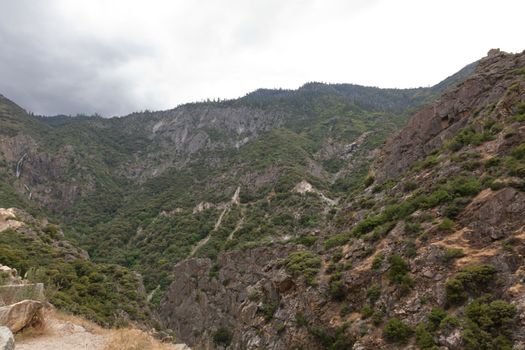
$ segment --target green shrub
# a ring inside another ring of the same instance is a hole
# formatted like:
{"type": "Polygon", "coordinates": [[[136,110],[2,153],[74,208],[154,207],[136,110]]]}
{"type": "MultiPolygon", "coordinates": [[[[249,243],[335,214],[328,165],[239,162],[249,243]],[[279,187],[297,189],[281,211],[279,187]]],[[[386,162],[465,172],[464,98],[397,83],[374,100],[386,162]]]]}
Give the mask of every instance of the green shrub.
{"type": "Polygon", "coordinates": [[[295,317],[296,323],[298,327],[303,327],[308,325],[308,321],[307,320],[303,313],[299,312],[298,312],[295,317]]]}
{"type": "Polygon", "coordinates": [[[262,315],[263,313],[264,318],[266,321],[270,321],[273,317],[273,316],[279,307],[279,302],[277,301],[270,301],[266,300],[263,304],[261,310],[262,315]]]}
{"type": "Polygon", "coordinates": [[[421,224],[419,223],[405,222],[405,231],[408,235],[415,236],[422,232],[421,224]]]}
{"type": "Polygon", "coordinates": [[[314,235],[304,235],[297,238],[296,241],[297,244],[301,244],[306,246],[309,247],[311,246],[317,241],[318,237],[314,235]]]}
{"type": "Polygon", "coordinates": [[[389,274],[390,281],[394,283],[399,284],[403,283],[404,279],[407,274],[409,270],[408,265],[403,259],[403,258],[398,255],[393,255],[389,257],[390,269],[389,274]]]}
{"type": "Polygon", "coordinates": [[[485,168],[490,168],[499,166],[502,162],[502,159],[496,156],[495,156],[491,158],[487,160],[486,160],[484,164],[485,168]]]}
{"type": "Polygon", "coordinates": [[[515,158],[521,160],[525,159],[525,143],[523,143],[512,150],[511,155],[515,158]]]}
{"type": "Polygon", "coordinates": [[[389,273],[389,278],[391,282],[397,284],[402,295],[407,294],[413,285],[413,280],[408,274],[409,269],[407,264],[400,256],[396,255],[392,255],[389,259],[390,266],[389,273]]]}
{"type": "Polygon", "coordinates": [[[378,284],[373,284],[367,291],[367,296],[371,303],[375,303],[379,298],[381,294],[381,286],[378,284]]]}
{"type": "Polygon", "coordinates": [[[384,339],[390,342],[401,343],[406,343],[413,333],[413,331],[411,327],[399,319],[397,318],[391,318],[387,323],[383,329],[383,335],[384,339]]]}
{"type": "Polygon", "coordinates": [[[467,320],[462,336],[463,341],[466,349],[512,349],[512,337],[517,311],[515,306],[504,301],[498,300],[490,302],[486,297],[472,301],[465,309],[467,320]]]}
{"type": "Polygon", "coordinates": [[[377,215],[372,215],[361,221],[356,225],[352,231],[353,234],[357,237],[359,237],[366,233],[370,232],[371,231],[376,227],[388,221],[388,217],[384,214],[379,214],[377,215]]]}
{"type": "Polygon", "coordinates": [[[335,350],[344,350],[351,349],[353,345],[353,341],[349,336],[345,334],[346,327],[345,325],[332,329],[316,326],[309,327],[308,330],[309,334],[321,344],[324,349],[335,350]]]}
{"type": "Polygon", "coordinates": [[[440,204],[451,201],[453,197],[447,190],[443,189],[438,189],[426,197],[423,197],[421,203],[422,207],[428,209],[433,208],[440,204]]]}
{"type": "Polygon", "coordinates": [[[350,239],[350,233],[341,233],[333,236],[332,236],[325,241],[324,244],[325,249],[330,249],[334,247],[341,246],[347,243],[350,239]]]}
{"type": "Polygon", "coordinates": [[[382,264],[384,260],[384,254],[380,252],[381,253],[376,254],[372,262],[372,270],[374,270],[376,271],[380,269],[382,264]]]}
{"type": "Polygon", "coordinates": [[[479,145],[485,142],[493,139],[493,136],[488,132],[477,133],[473,127],[466,127],[455,136],[446,146],[452,151],[458,151],[465,146],[470,145],[479,145]]]}
{"type": "Polygon", "coordinates": [[[439,325],[439,329],[445,334],[450,334],[452,331],[460,326],[460,321],[456,317],[449,315],[446,316],[446,317],[442,319],[439,325]]]}
{"type": "Polygon", "coordinates": [[[337,272],[330,277],[329,286],[328,292],[331,299],[340,301],[343,300],[346,294],[346,288],[344,283],[341,279],[342,274],[340,273],[342,272],[337,272]]]}
{"type": "Polygon", "coordinates": [[[445,263],[449,263],[454,260],[462,257],[465,256],[463,249],[459,248],[447,248],[443,256],[443,262],[445,263]]]}
{"type": "Polygon", "coordinates": [[[416,343],[420,349],[432,349],[436,344],[434,340],[434,338],[430,331],[428,330],[425,324],[421,323],[416,326],[415,333],[416,343]]]}
{"type": "Polygon", "coordinates": [[[404,191],[406,192],[410,192],[416,189],[417,189],[418,186],[416,182],[412,181],[406,181],[404,184],[404,191]]]}
{"type": "Polygon", "coordinates": [[[454,222],[448,218],[444,218],[440,224],[438,225],[438,229],[443,232],[452,232],[454,229],[454,222]]]}
{"type": "Polygon", "coordinates": [[[490,265],[476,265],[467,267],[457,273],[454,277],[449,279],[445,284],[446,300],[449,305],[462,303],[467,300],[469,294],[474,295],[479,295],[482,291],[486,291],[494,282],[496,269],[490,265]]]}
{"type": "Polygon", "coordinates": [[[216,345],[224,346],[226,347],[230,345],[233,338],[233,336],[231,332],[228,328],[224,327],[221,327],[215,331],[213,336],[213,340],[216,345]]]}
{"type": "Polygon", "coordinates": [[[373,307],[369,304],[365,304],[361,310],[361,317],[362,319],[366,319],[372,316],[374,312],[374,311],[373,307]]]}
{"type": "Polygon", "coordinates": [[[447,316],[446,312],[442,309],[438,307],[432,309],[427,318],[428,318],[428,322],[430,330],[435,331],[439,326],[442,320],[447,316]]]}
{"type": "Polygon", "coordinates": [[[287,269],[294,273],[299,273],[305,276],[306,282],[309,284],[315,284],[315,277],[319,271],[321,266],[321,258],[313,253],[309,251],[299,251],[290,254],[286,259],[284,263],[287,269]]]}
{"type": "Polygon", "coordinates": [[[367,176],[364,182],[365,187],[368,187],[374,183],[375,179],[375,177],[371,175],[370,175],[368,176],[367,176]]]}

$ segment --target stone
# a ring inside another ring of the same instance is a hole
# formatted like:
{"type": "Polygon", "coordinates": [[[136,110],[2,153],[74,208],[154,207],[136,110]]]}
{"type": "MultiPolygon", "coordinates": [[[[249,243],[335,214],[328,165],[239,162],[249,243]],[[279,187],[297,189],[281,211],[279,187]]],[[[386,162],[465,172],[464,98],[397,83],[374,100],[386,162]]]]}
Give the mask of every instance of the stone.
{"type": "Polygon", "coordinates": [[[284,273],[279,273],[273,280],[275,288],[280,292],[278,293],[284,293],[288,291],[294,287],[294,282],[292,276],[289,275],[283,272],[284,273]]]}
{"type": "Polygon", "coordinates": [[[447,349],[452,350],[457,350],[461,349],[461,333],[459,329],[454,330],[454,331],[447,335],[441,335],[439,338],[439,344],[447,347],[447,349]]]}
{"type": "Polygon", "coordinates": [[[83,326],[71,323],[72,322],[66,322],[66,323],[60,326],[59,329],[60,331],[68,333],[81,333],[86,332],[86,330],[83,326]]]}
{"type": "Polygon", "coordinates": [[[41,302],[32,300],[26,300],[7,306],[0,307],[0,325],[6,326],[14,333],[15,333],[30,325],[37,323],[41,320],[41,312],[43,305],[41,302]]]}
{"type": "Polygon", "coordinates": [[[15,348],[15,342],[13,334],[9,328],[4,326],[0,326],[0,350],[14,350],[15,348]]]}

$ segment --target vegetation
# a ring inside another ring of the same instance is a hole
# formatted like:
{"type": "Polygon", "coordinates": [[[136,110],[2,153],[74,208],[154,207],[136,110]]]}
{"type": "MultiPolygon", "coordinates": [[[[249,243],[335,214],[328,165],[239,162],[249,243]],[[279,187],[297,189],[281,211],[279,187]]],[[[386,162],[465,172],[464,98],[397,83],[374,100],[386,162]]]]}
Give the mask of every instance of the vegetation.
{"type": "Polygon", "coordinates": [[[467,349],[512,349],[513,345],[512,340],[512,334],[515,323],[514,319],[517,313],[515,306],[504,301],[500,300],[490,301],[486,298],[482,298],[473,301],[466,307],[465,311],[467,319],[466,326],[462,334],[462,339],[467,349]]]}
{"type": "Polygon", "coordinates": [[[495,275],[496,271],[494,267],[490,265],[475,265],[464,268],[453,277],[448,280],[445,285],[446,297],[447,302],[449,305],[460,304],[467,300],[469,295],[478,295],[483,292],[488,290],[492,286],[494,285],[496,276],[495,275]]]}
{"type": "Polygon", "coordinates": [[[224,327],[220,327],[214,332],[213,336],[213,340],[216,345],[220,345],[226,347],[230,345],[232,340],[233,336],[231,332],[228,328],[224,327]]]}
{"type": "Polygon", "coordinates": [[[294,273],[298,273],[303,275],[307,283],[313,285],[316,283],[315,278],[320,269],[321,265],[321,258],[309,251],[298,251],[290,254],[286,259],[284,263],[287,269],[294,273]]]}
{"type": "Polygon", "coordinates": [[[308,331],[311,336],[321,345],[323,349],[332,350],[342,350],[351,349],[353,345],[353,340],[345,333],[346,329],[346,325],[343,325],[334,329],[330,328],[326,328],[318,326],[314,326],[308,327],[308,331]]]}
{"type": "Polygon", "coordinates": [[[390,268],[389,271],[389,278],[391,282],[400,286],[400,291],[404,294],[412,287],[413,283],[412,278],[408,275],[409,269],[408,265],[403,259],[403,258],[397,255],[393,255],[389,257],[390,268]]]}
{"type": "Polygon", "coordinates": [[[387,341],[397,343],[406,343],[411,336],[412,336],[414,332],[412,328],[404,322],[397,318],[391,318],[386,324],[383,329],[383,336],[387,341]]]}
{"type": "Polygon", "coordinates": [[[35,282],[45,283],[47,296],[54,305],[64,310],[81,315],[104,326],[122,326],[127,324],[126,319],[118,315],[127,315],[131,320],[149,322],[151,316],[146,300],[146,296],[138,292],[141,281],[131,271],[118,265],[102,264],[96,264],[84,258],[78,257],[71,261],[70,253],[67,248],[67,243],[54,238],[52,229],[44,230],[34,227],[35,235],[28,235],[12,230],[3,231],[0,237],[0,259],[2,263],[17,269],[21,275],[27,274],[28,278],[35,282]]]}

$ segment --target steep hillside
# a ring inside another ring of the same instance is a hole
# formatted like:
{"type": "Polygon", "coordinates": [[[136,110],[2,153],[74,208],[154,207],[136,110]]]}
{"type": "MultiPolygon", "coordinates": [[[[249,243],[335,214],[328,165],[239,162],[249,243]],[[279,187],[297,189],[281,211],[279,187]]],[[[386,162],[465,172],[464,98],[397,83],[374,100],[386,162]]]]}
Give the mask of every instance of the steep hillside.
{"type": "Polygon", "coordinates": [[[525,301],[523,297],[525,202],[525,52],[513,55],[494,50],[481,61],[471,76],[415,115],[401,132],[388,140],[382,148],[366,182],[366,188],[341,201],[321,230],[310,229],[301,241],[272,242],[253,248],[220,253],[216,259],[189,259],[177,264],[173,272],[174,280],[161,303],[161,316],[165,324],[176,332],[181,340],[196,348],[297,349],[392,349],[416,347],[422,349],[444,347],[450,349],[522,349],[525,345],[525,301]]]}

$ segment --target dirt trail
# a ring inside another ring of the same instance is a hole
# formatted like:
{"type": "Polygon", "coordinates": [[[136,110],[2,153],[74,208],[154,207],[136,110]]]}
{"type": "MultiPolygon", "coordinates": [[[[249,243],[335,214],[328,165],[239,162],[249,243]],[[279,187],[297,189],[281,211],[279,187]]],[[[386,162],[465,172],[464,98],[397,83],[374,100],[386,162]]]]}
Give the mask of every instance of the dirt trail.
{"type": "Polygon", "coordinates": [[[84,319],[54,311],[50,311],[45,314],[45,329],[35,329],[28,333],[22,333],[15,338],[16,346],[16,350],[93,350],[116,349],[127,349],[172,350],[192,350],[184,344],[169,344],[160,342],[147,333],[134,328],[120,329],[104,329],[93,323],[84,319]]]}
{"type": "Polygon", "coordinates": [[[62,321],[55,319],[48,319],[46,332],[41,336],[18,340],[16,342],[16,350],[82,350],[86,349],[93,350],[103,350],[109,340],[109,336],[102,331],[93,330],[89,330],[77,324],[66,321],[62,321]]]}

